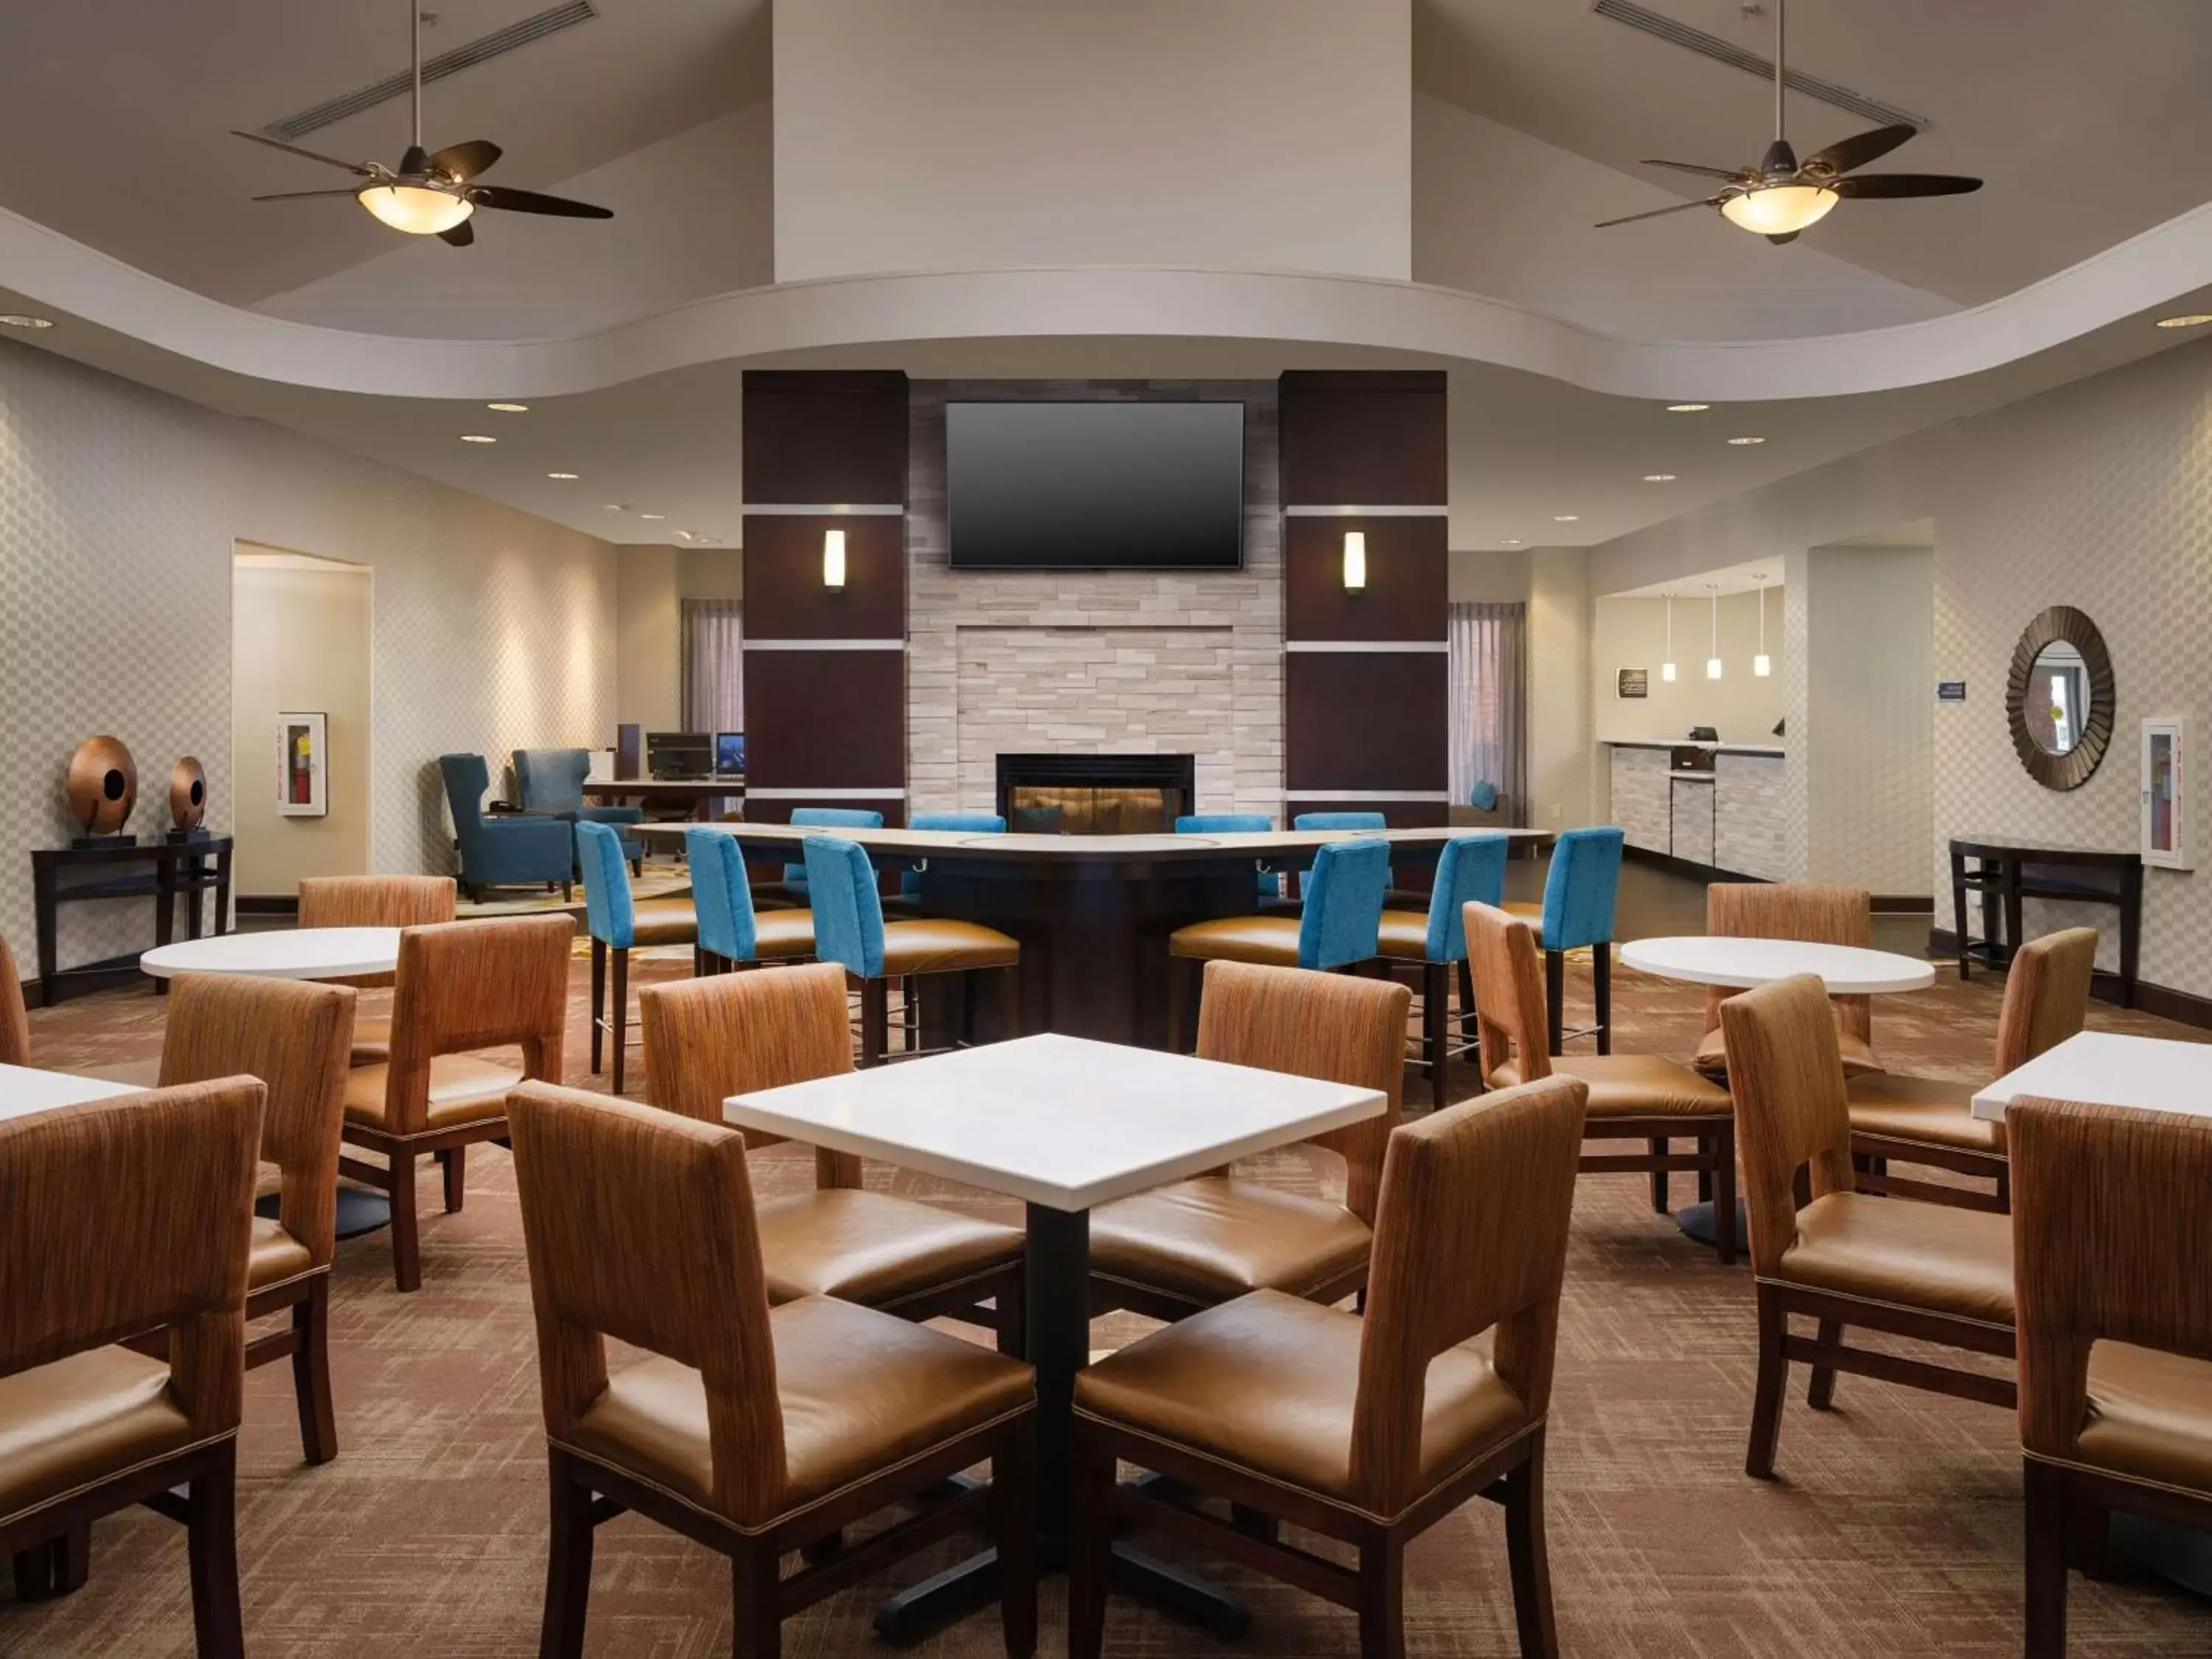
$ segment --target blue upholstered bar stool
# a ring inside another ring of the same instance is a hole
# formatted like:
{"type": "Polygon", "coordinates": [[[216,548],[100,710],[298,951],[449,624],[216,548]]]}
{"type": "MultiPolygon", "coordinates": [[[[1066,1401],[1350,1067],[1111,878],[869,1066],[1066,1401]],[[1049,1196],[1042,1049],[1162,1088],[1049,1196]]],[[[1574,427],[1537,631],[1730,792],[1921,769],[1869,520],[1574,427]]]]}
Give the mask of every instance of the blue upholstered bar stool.
{"type": "Polygon", "coordinates": [[[613,1093],[621,1094],[623,1087],[628,1020],[628,957],[632,948],[678,945],[693,945],[695,972],[698,965],[696,920],[693,902],[689,897],[634,900],[620,833],[616,828],[587,820],[574,824],[576,863],[585,885],[587,928],[592,939],[592,1024],[591,1070],[595,1075],[602,1070],[603,1035],[611,1030],[613,1093]],[[608,957],[612,954],[612,1013],[609,1020],[605,999],[608,957]]]}
{"type": "Polygon", "coordinates": [[[1352,966],[1376,958],[1389,857],[1389,844],[1378,839],[1331,842],[1317,850],[1308,876],[1304,908],[1300,915],[1264,915],[1223,918],[1187,925],[1170,934],[1170,1048],[1182,1052],[1185,1011],[1197,973],[1176,964],[1220,959],[1327,971],[1352,966]]]}
{"type": "Polygon", "coordinates": [[[691,875],[702,972],[721,973],[764,962],[800,960],[814,952],[811,913],[799,908],[756,912],[740,846],[734,836],[700,826],[685,830],[686,859],[691,875]]]}
{"type": "MultiPolygon", "coordinates": [[[[793,809],[787,820],[792,825],[816,829],[882,829],[885,824],[882,811],[865,809],[824,807],[800,807],[793,809]]],[[[809,898],[807,866],[802,861],[787,861],[781,872],[784,892],[794,901],[804,904],[809,898]]]]}
{"type": "Polygon", "coordinates": [[[1424,911],[1385,908],[1381,919],[1379,949],[1386,961],[1420,964],[1422,1006],[1421,1066],[1428,1070],[1433,1109],[1441,1110],[1447,1103],[1446,1084],[1449,1060],[1463,1047],[1455,1047],[1450,1013],[1451,981],[1455,967],[1465,968],[1468,947],[1462,911],[1468,902],[1496,906],[1502,901],[1510,837],[1500,831],[1482,831],[1453,838],[1443,844],[1427,908],[1424,911]]]}
{"type": "Polygon", "coordinates": [[[1610,976],[1616,896],[1625,837],[1622,829],[1607,826],[1568,830],[1557,837],[1540,907],[1518,903],[1503,906],[1509,913],[1536,922],[1544,954],[1550,1052],[1558,1055],[1569,1038],[1595,1035],[1597,1054],[1611,1054],[1610,976]],[[1591,947],[1595,1024],[1568,1033],[1563,1021],[1564,965],[1566,951],[1591,947]]]}
{"type": "MultiPolygon", "coordinates": [[[[1273,820],[1266,814],[1218,813],[1180,815],[1175,821],[1174,832],[1178,835],[1267,833],[1273,829],[1273,820]]],[[[1279,903],[1282,896],[1281,876],[1274,872],[1263,870],[1258,878],[1258,893],[1262,904],[1279,903]]]]}
{"type": "MultiPolygon", "coordinates": [[[[907,827],[917,830],[955,832],[981,835],[1006,834],[1006,818],[994,812],[969,811],[918,812],[910,818],[907,827]]],[[[901,872],[899,901],[908,911],[919,904],[921,895],[921,869],[917,864],[910,864],[901,872]]]]}
{"type": "MultiPolygon", "coordinates": [[[[1435,854],[1427,849],[1393,848],[1393,866],[1387,883],[1386,908],[1420,909],[1426,904],[1426,895],[1418,890],[1401,888],[1398,884],[1400,873],[1409,868],[1419,872],[1430,868],[1435,854]]],[[[1300,830],[1340,830],[1381,832],[1389,827],[1383,812],[1352,811],[1310,812],[1294,816],[1291,828],[1300,830]]]]}
{"type": "Polygon", "coordinates": [[[1019,944],[1010,936],[976,923],[939,918],[884,919],[873,865],[863,847],[842,838],[820,834],[809,836],[804,843],[817,957],[840,964],[860,982],[862,1015],[860,1066],[880,1066],[888,1056],[888,988],[890,980],[948,972],[962,975],[963,1037],[972,1042],[975,1009],[972,975],[988,969],[998,969],[1004,1031],[1019,1032],[1019,944]]]}

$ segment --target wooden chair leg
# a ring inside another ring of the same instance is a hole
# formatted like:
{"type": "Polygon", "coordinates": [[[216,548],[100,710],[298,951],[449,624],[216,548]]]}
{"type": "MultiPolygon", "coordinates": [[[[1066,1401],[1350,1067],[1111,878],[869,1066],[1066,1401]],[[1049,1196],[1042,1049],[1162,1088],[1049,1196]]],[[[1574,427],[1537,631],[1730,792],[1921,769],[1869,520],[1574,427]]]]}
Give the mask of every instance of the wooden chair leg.
{"type": "Polygon", "coordinates": [[[397,1289],[409,1293],[420,1287],[419,1232],[416,1188],[416,1161],[414,1153],[394,1151],[387,1153],[390,1170],[391,1227],[397,1289]]]}
{"type": "Polygon", "coordinates": [[[1020,967],[1018,963],[998,970],[1000,1031],[1000,1040],[1012,1040],[1022,1036],[1020,967]]]}
{"type": "Polygon", "coordinates": [[[859,1065],[863,1067],[878,1066],[884,1063],[888,1042],[888,981],[879,976],[862,981],[861,990],[862,1025],[859,1065]]]}
{"type": "Polygon", "coordinates": [[[1387,1533],[1380,1530],[1360,1546],[1358,1570],[1358,1616],[1361,1659],[1404,1659],[1402,1607],[1403,1543],[1387,1533]]]}
{"type": "Polygon", "coordinates": [[[2026,1549],[2026,1659],[2065,1659],[2066,1635],[2068,1506],[2061,1472],[2028,1460],[2024,1464],[2026,1549]]]}
{"type": "Polygon", "coordinates": [[[732,1659],[781,1659],[781,1617],[778,1553],[765,1545],[748,1545],[732,1558],[732,1586],[733,1623],[732,1659]]]}
{"type": "Polygon", "coordinates": [[[1015,1283],[1000,1290],[994,1299],[996,1346],[998,1352],[1011,1358],[1024,1359],[1026,1356],[1025,1289],[1020,1284],[1015,1283]]]}
{"type": "Polygon", "coordinates": [[[1758,1352],[1753,1414],[1746,1465],[1747,1474],[1756,1479],[1772,1479],[1788,1370],[1782,1346],[1788,1326],[1778,1295],[1767,1285],[1757,1285],[1758,1352]]]}
{"type": "MultiPolygon", "coordinates": [[[[1835,1376],[1834,1367],[1814,1364],[1810,1369],[1807,1398],[1808,1405],[1815,1411],[1826,1412],[1832,1410],[1835,1376]]],[[[1844,1323],[1839,1320],[1820,1319],[1817,1326],[1817,1340],[1824,1345],[1841,1343],[1844,1330],[1844,1323]]]]}
{"type": "Polygon", "coordinates": [[[540,1659],[582,1659],[593,1553],[592,1494],[574,1475],[568,1460],[557,1452],[550,1459],[550,1540],[541,1631],[540,1659]]]}
{"type": "Polygon", "coordinates": [[[1267,1542],[1279,1541],[1279,1524],[1277,1519],[1255,1508],[1232,1503],[1231,1509],[1231,1524],[1237,1531],[1267,1542]]]}
{"type": "Polygon", "coordinates": [[[605,942],[594,937],[591,946],[591,1011],[590,1071],[594,1076],[603,1070],[603,1042],[605,1006],[606,951],[605,942]]]}
{"type": "Polygon", "coordinates": [[[52,1553],[53,1591],[56,1595],[67,1595],[82,1588],[88,1579],[90,1528],[88,1522],[73,1528],[53,1540],[50,1547],[52,1553]]]}
{"type": "Polygon", "coordinates": [[[1463,956],[1457,963],[1460,1006],[1458,1018],[1460,1041],[1463,1044],[1477,1042],[1476,1012],[1470,962],[1463,956]]]}
{"type": "Polygon", "coordinates": [[[1739,1248],[1735,1140],[1732,1125],[1711,1137],[1714,1149],[1714,1166],[1710,1181],[1715,1206],[1715,1240],[1717,1254],[1723,1266],[1734,1266],[1739,1248]]]}
{"type": "Polygon", "coordinates": [[[1540,1432],[1534,1437],[1528,1461],[1504,1479],[1504,1507],[1509,1562],[1522,1659],[1556,1659],[1558,1645],[1547,1555],[1543,1504],[1544,1440],[1540,1432]]]}
{"type": "Polygon", "coordinates": [[[1600,940],[1592,946],[1592,963],[1597,1053],[1607,1056],[1612,1051],[1610,973],[1612,963],[1612,943],[1608,940],[1600,940]]]}
{"type": "Polygon", "coordinates": [[[1544,953],[1547,1011],[1547,1030],[1549,1053],[1555,1057],[1562,1053],[1564,1039],[1564,951],[1547,951],[1544,953]]]}
{"type": "Polygon", "coordinates": [[[992,1458],[994,1530],[999,1560],[999,1584],[1004,1643],[1008,1659],[1032,1659],[1037,1643],[1037,1580],[1035,1541],[1036,1512],[1036,1423],[1032,1417],[1018,1422],[1002,1436],[992,1458]]]}
{"type": "Polygon", "coordinates": [[[1448,1104],[1448,1079],[1451,1026],[1449,964],[1442,963],[1425,963],[1423,972],[1424,1048],[1429,1070],[1432,1109],[1442,1111],[1448,1104]]]}
{"type": "MultiPolygon", "coordinates": [[[[1650,1176],[1650,1200],[1654,1212],[1664,1215],[1670,1212],[1668,1172],[1662,1168],[1655,1168],[1650,1176]]],[[[1668,1155],[1669,1141],[1666,1137],[1652,1137],[1648,1139],[1648,1151],[1655,1159],[1662,1159],[1668,1155]]]]}
{"type": "Polygon", "coordinates": [[[448,1214],[460,1212],[465,1201],[465,1146],[455,1146],[442,1150],[439,1155],[442,1172],[444,1211],[448,1214]]]}
{"type": "Polygon", "coordinates": [[[611,1030],[612,1092],[618,1096],[623,1093],[627,1042],[628,983],[629,951],[617,947],[612,951],[611,1030]]]}
{"type": "Polygon", "coordinates": [[[198,1659],[242,1659],[243,1645],[235,1532],[234,1442],[221,1446],[210,1468],[190,1482],[186,1497],[189,1571],[198,1659]]]}
{"type": "Polygon", "coordinates": [[[1091,1436],[1079,1424],[1073,1473],[1073,1534],[1068,1565],[1068,1659],[1101,1659],[1114,1522],[1112,1505],[1115,1461],[1110,1452],[1093,1443],[1091,1436]]]}
{"type": "Polygon", "coordinates": [[[303,1450],[307,1463],[320,1464],[333,1459],[337,1449],[327,1341],[330,1275],[323,1273],[311,1281],[307,1299],[294,1304],[291,1310],[295,1345],[291,1358],[303,1450]]]}

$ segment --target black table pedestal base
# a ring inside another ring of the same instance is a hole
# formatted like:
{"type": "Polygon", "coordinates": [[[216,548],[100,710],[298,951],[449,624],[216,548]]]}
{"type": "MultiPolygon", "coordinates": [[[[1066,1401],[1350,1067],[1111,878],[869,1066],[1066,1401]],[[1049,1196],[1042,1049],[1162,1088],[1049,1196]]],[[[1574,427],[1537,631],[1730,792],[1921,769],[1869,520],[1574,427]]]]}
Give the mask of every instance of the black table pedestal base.
{"type": "MultiPolygon", "coordinates": [[[[337,1190],[335,1236],[339,1241],[362,1236],[390,1225],[390,1200],[384,1194],[364,1188],[340,1186],[337,1190]]],[[[276,1218],[279,1212],[279,1197],[272,1193],[257,1200],[256,1214],[264,1218],[276,1218]]]]}
{"type": "MultiPolygon", "coordinates": [[[[1705,1244],[1716,1244],[1715,1204],[1705,1200],[1674,1212],[1674,1218],[1678,1226],[1684,1234],[1705,1244]]],[[[1743,1199],[1737,1200],[1736,1247],[1740,1252],[1747,1250],[1749,1237],[1747,1207],[1743,1199]]]]}

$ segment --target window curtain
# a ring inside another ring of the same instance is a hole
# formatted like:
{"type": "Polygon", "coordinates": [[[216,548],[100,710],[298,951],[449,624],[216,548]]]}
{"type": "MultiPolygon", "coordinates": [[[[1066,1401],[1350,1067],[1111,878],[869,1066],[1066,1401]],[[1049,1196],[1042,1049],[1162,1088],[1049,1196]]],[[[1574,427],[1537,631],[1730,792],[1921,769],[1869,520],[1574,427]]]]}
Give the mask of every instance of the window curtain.
{"type": "Polygon", "coordinates": [[[743,732],[742,601],[684,599],[680,603],[680,666],[683,729],[690,732],[743,732]]]}
{"type": "Polygon", "coordinates": [[[1466,805],[1479,782],[1492,784],[1509,821],[1527,822],[1525,639],[1527,607],[1522,603],[1462,603],[1450,605],[1449,638],[1450,788],[1453,804],[1466,805]]]}

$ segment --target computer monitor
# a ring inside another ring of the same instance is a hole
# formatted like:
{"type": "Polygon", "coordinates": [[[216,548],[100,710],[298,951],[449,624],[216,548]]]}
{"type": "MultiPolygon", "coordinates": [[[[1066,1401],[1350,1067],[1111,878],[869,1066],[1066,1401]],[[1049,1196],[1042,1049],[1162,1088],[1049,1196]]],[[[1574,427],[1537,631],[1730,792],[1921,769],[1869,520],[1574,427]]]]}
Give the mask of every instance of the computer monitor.
{"type": "Polygon", "coordinates": [[[679,779],[708,776],[714,759],[713,737],[704,732],[647,732],[645,738],[645,756],[647,775],[653,778],[679,779]]]}
{"type": "Polygon", "coordinates": [[[745,737],[743,732],[723,732],[715,734],[714,752],[714,771],[719,775],[742,775],[745,771],[745,737]]]}

